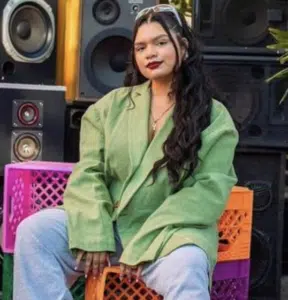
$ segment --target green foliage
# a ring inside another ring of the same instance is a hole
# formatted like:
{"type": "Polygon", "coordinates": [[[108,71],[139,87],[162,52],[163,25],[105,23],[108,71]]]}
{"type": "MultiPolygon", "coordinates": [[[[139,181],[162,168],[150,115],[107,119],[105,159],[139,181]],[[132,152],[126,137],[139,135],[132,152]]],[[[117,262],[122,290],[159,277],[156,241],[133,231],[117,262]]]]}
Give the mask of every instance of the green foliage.
{"type": "MultiPolygon", "coordinates": [[[[279,60],[280,64],[284,65],[284,64],[288,63],[288,31],[282,31],[278,29],[273,28],[269,28],[269,32],[273,37],[275,39],[276,43],[271,45],[268,45],[267,48],[275,50],[284,50],[284,54],[279,57],[279,60]]],[[[288,67],[287,67],[282,70],[278,72],[266,80],[267,83],[269,83],[273,80],[277,79],[278,80],[284,80],[286,77],[288,81],[288,67]]],[[[288,98],[288,87],[280,100],[280,104],[286,99],[288,98]]]]}
{"type": "Polygon", "coordinates": [[[192,17],[192,0],[160,0],[160,4],[170,4],[172,5],[179,11],[184,15],[190,25],[192,17]]]}

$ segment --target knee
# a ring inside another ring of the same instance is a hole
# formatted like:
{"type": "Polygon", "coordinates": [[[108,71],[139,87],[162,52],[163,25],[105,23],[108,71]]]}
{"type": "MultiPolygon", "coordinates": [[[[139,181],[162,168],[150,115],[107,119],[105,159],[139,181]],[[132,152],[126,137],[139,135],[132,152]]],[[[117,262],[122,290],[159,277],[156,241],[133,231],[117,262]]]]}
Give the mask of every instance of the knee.
{"type": "Polygon", "coordinates": [[[198,273],[204,271],[205,273],[209,271],[209,264],[207,256],[204,250],[194,245],[188,245],[179,248],[174,251],[170,254],[170,261],[171,265],[176,266],[178,266],[173,269],[177,272],[181,273],[182,275],[187,274],[187,275],[191,274],[191,272],[195,273],[196,272],[198,273]]]}
{"type": "Polygon", "coordinates": [[[49,239],[55,230],[53,227],[63,219],[63,223],[65,221],[65,217],[64,213],[60,210],[52,209],[45,209],[34,214],[28,217],[21,221],[17,228],[16,233],[16,241],[15,248],[24,246],[25,245],[33,244],[37,241],[44,241],[47,243],[49,239]]]}
{"type": "Polygon", "coordinates": [[[20,242],[21,244],[24,242],[29,243],[31,239],[35,234],[36,233],[37,235],[38,219],[36,214],[35,214],[26,218],[20,222],[17,228],[16,233],[16,247],[20,242]]]}

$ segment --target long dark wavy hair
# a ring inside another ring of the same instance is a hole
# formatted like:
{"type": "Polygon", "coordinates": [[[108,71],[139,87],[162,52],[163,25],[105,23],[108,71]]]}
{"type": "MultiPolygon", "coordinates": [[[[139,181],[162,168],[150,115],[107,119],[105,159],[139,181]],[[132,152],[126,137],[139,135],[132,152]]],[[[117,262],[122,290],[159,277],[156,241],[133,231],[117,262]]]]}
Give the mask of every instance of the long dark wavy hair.
{"type": "MultiPolygon", "coordinates": [[[[174,40],[171,34],[171,30],[175,32],[179,43],[184,46],[182,37],[188,40],[187,57],[183,62],[180,67],[175,64],[170,96],[174,96],[176,102],[173,114],[173,118],[174,126],[172,130],[163,145],[163,158],[155,162],[150,174],[153,174],[153,181],[154,183],[158,170],[163,167],[167,168],[169,180],[175,191],[179,190],[183,182],[188,176],[192,175],[199,162],[198,152],[202,145],[201,138],[201,133],[210,123],[212,100],[212,93],[209,82],[203,69],[203,60],[199,42],[194,31],[188,26],[184,17],[179,13],[182,23],[182,27],[171,12],[152,12],[152,11],[137,20],[134,28],[133,39],[134,43],[139,27],[146,22],[157,22],[161,25],[168,35],[175,49],[178,63],[179,59],[179,54],[174,40]]],[[[140,72],[135,61],[134,48],[132,47],[129,63],[123,85],[132,87],[148,81],[140,72]]]]}

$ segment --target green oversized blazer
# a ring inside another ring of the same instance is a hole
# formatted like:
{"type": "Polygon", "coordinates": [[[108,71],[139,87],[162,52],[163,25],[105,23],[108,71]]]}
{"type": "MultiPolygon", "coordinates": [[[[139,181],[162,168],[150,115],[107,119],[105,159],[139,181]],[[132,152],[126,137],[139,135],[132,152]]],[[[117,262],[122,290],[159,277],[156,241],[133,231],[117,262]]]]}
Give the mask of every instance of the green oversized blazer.
{"type": "Polygon", "coordinates": [[[168,254],[176,248],[186,244],[196,244],[206,252],[210,263],[210,268],[213,272],[217,258],[218,240],[217,222],[223,212],[230,193],[237,180],[233,166],[235,148],[238,142],[238,133],[228,111],[220,102],[213,100],[211,123],[202,133],[202,146],[199,152],[200,162],[193,175],[186,179],[184,186],[180,191],[173,193],[168,181],[167,169],[163,168],[159,172],[155,183],[151,185],[153,176],[149,175],[155,161],[163,157],[162,145],[173,127],[172,109],[167,117],[163,126],[150,143],[148,137],[150,98],[150,85],[148,81],[133,88],[130,96],[135,104],[134,108],[129,99],[129,88],[125,87],[114,90],[89,107],[82,118],[80,137],[80,160],[75,166],[68,182],[64,195],[64,208],[68,214],[69,249],[82,249],[88,251],[116,251],[112,223],[116,221],[124,249],[120,262],[130,265],[134,265],[155,260],[168,254]]]}

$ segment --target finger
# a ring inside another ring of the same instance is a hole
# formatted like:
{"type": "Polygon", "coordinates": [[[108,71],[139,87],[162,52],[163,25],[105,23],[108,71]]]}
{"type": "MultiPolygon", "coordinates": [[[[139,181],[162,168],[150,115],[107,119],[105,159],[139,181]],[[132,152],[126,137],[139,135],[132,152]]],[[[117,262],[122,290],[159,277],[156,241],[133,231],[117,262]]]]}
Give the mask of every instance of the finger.
{"type": "Polygon", "coordinates": [[[106,265],[107,257],[106,259],[107,253],[103,252],[101,254],[100,252],[99,266],[99,270],[100,274],[102,274],[106,265]]]}
{"type": "Polygon", "coordinates": [[[76,270],[77,270],[81,261],[83,256],[84,256],[85,251],[81,250],[79,250],[77,254],[76,260],[76,264],[74,268],[76,270]]]}
{"type": "Polygon", "coordinates": [[[141,279],[141,275],[143,268],[143,266],[141,265],[137,268],[136,277],[136,282],[137,282],[141,279]]]}
{"type": "Polygon", "coordinates": [[[93,258],[93,254],[91,253],[87,253],[86,255],[85,270],[84,269],[85,274],[85,278],[87,278],[88,275],[90,270],[93,258]]]}
{"type": "Polygon", "coordinates": [[[127,265],[125,269],[125,273],[127,276],[128,282],[131,283],[132,273],[132,267],[128,266],[127,265]]]}
{"type": "Polygon", "coordinates": [[[111,255],[107,254],[106,258],[107,262],[107,264],[110,268],[111,266],[110,256],[111,255]]]}
{"type": "Polygon", "coordinates": [[[93,256],[92,269],[93,277],[96,278],[98,276],[99,272],[99,253],[94,253],[93,256]]]}
{"type": "Polygon", "coordinates": [[[122,281],[124,277],[125,273],[126,266],[124,264],[120,264],[120,281],[122,281]]]}

